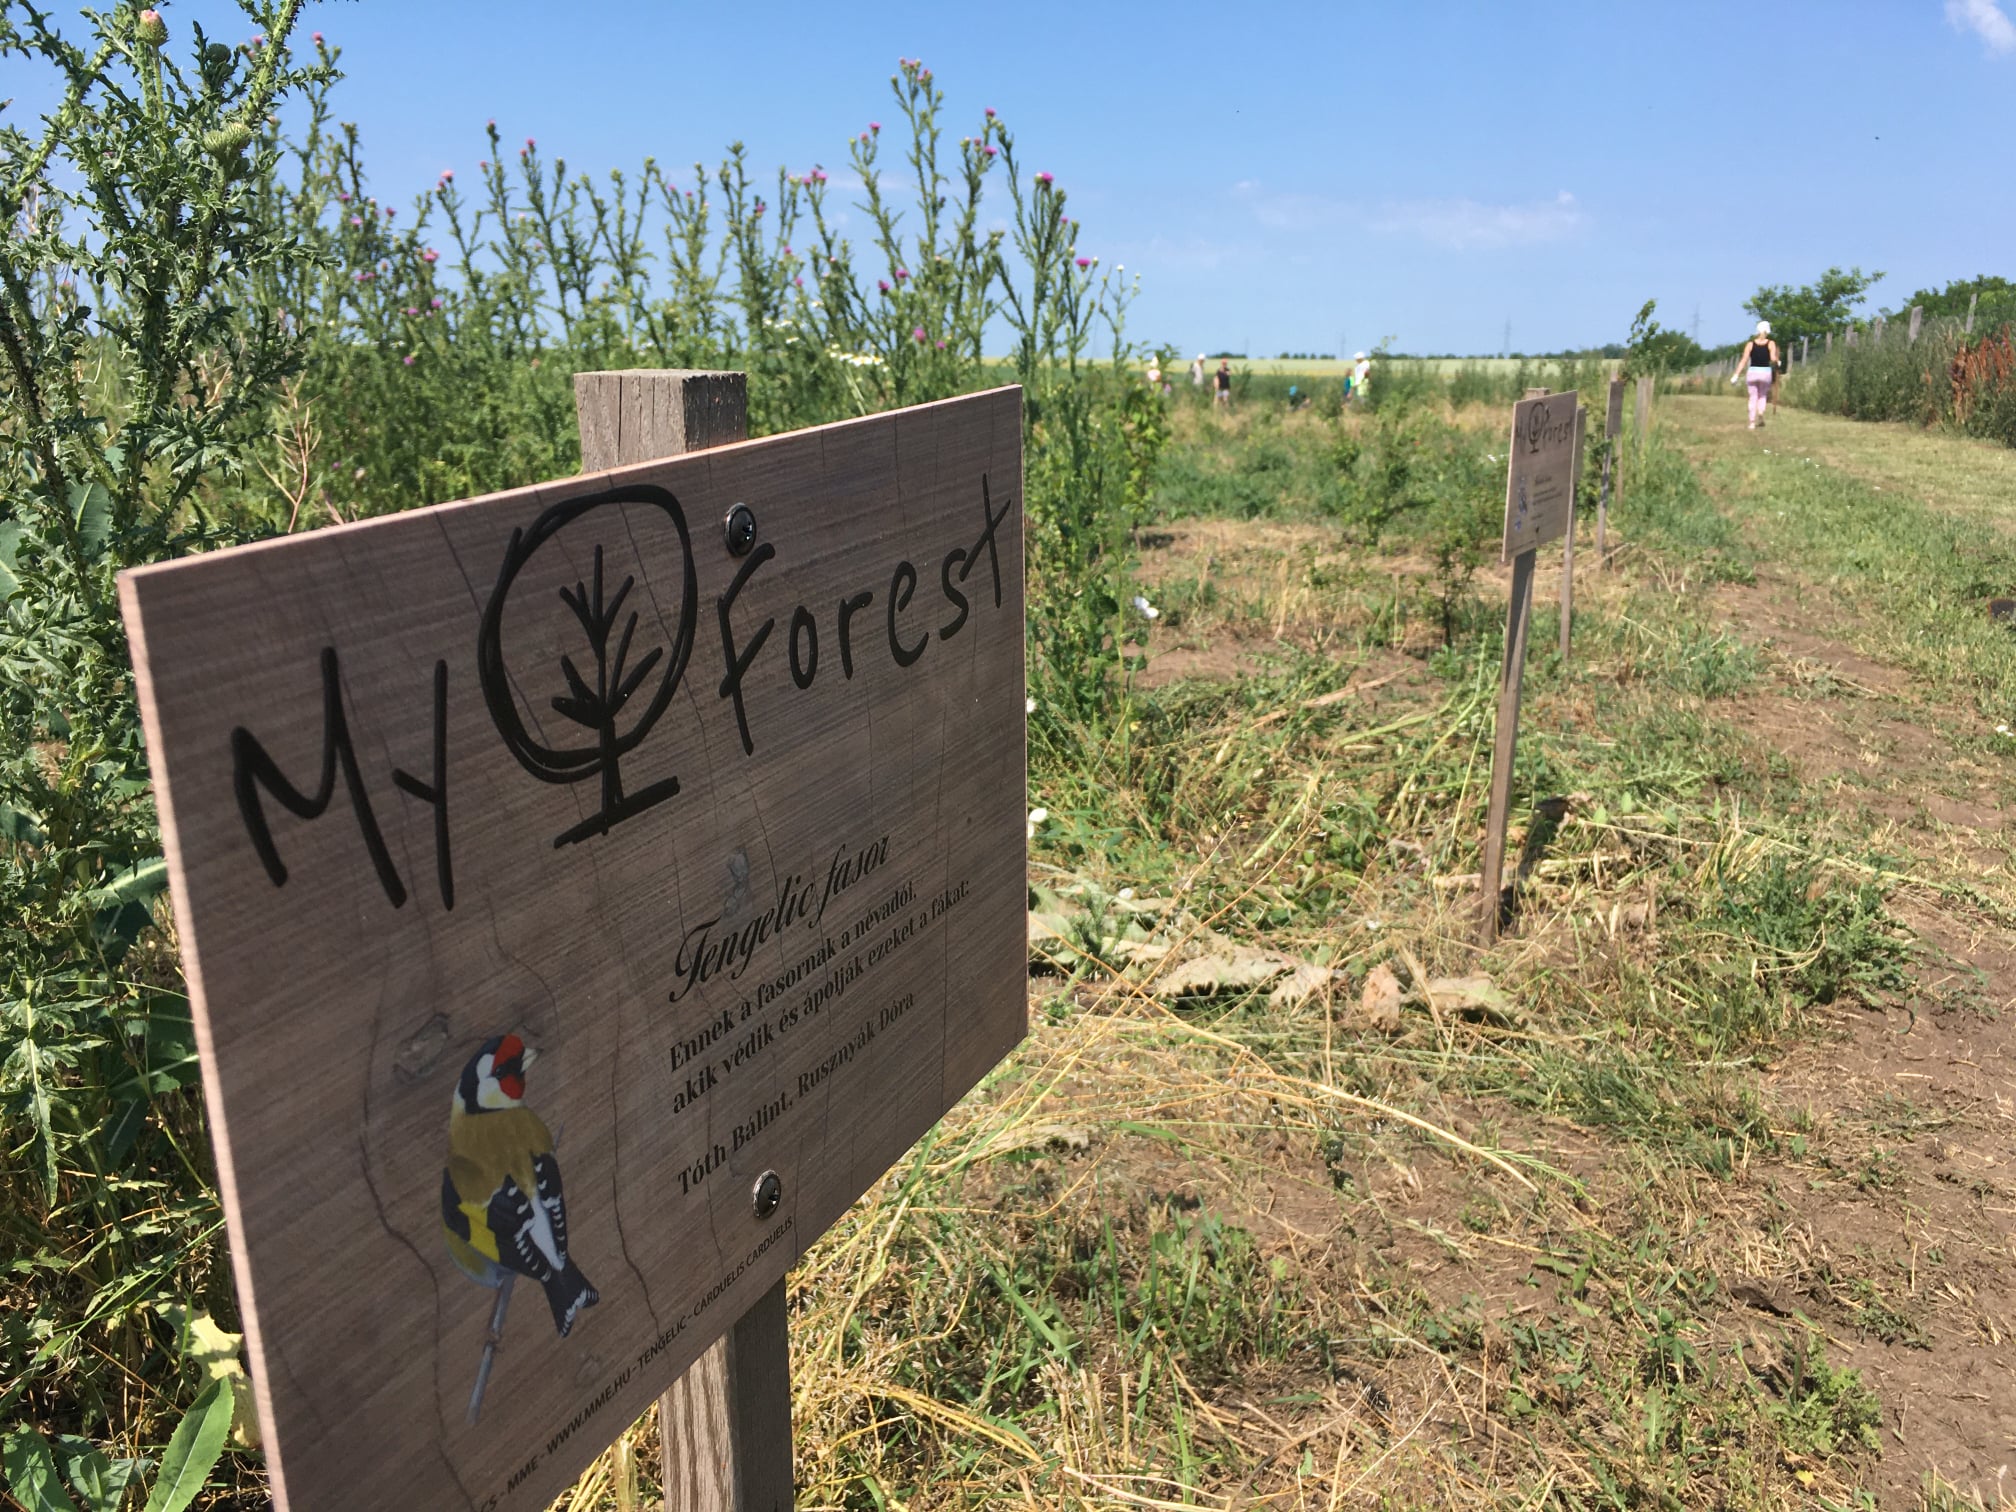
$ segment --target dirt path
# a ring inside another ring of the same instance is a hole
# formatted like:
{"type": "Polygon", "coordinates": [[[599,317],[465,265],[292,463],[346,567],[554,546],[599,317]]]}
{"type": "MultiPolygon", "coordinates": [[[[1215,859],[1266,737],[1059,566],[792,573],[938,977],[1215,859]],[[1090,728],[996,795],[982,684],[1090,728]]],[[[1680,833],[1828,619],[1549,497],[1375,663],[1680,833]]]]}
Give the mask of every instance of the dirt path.
{"type": "MultiPolygon", "coordinates": [[[[1773,685],[1739,701],[1730,717],[1784,757],[1809,794],[1868,827],[1870,847],[1904,858],[1897,868],[1946,881],[1954,891],[1914,888],[1892,903],[1919,939],[1915,991],[1884,1011],[1841,1014],[1837,1037],[1793,1051],[1764,1081],[1776,1118],[1801,1131],[1805,1158],[1759,1164],[1746,1184],[1748,1233],[1732,1276],[1749,1315],[1803,1312],[1827,1331],[1838,1361],[1861,1369],[1883,1402],[1885,1450],[1876,1482],[1885,1506],[1916,1506],[1931,1473],[1993,1505],[2016,1488],[2016,1136],[2016,932],[2009,928],[2011,795],[2007,764],[1974,758],[1955,734],[1979,722],[1978,712],[1911,670],[1869,655],[1869,633],[1842,584],[1819,584],[1776,559],[1749,585],[1718,589],[1718,605],[1738,634],[1772,653],[1773,685]]],[[[2016,454],[1895,426],[1870,426],[1792,412],[1754,436],[1742,428],[1739,405],[1670,403],[1668,423],[1739,520],[1757,498],[1738,506],[1714,480],[1784,454],[1943,514],[1978,517],[2016,502],[2016,454]]]]}
{"type": "Polygon", "coordinates": [[[1764,429],[1754,435],[1746,431],[1744,406],[1735,400],[1683,398],[1666,402],[1690,435],[1720,445],[1754,444],[1759,450],[1802,457],[1882,490],[1898,492],[1951,514],[1993,522],[2004,529],[2016,529],[2016,450],[1985,440],[1952,435],[1898,422],[1866,422],[1780,406],[1774,409],[1764,429]]]}

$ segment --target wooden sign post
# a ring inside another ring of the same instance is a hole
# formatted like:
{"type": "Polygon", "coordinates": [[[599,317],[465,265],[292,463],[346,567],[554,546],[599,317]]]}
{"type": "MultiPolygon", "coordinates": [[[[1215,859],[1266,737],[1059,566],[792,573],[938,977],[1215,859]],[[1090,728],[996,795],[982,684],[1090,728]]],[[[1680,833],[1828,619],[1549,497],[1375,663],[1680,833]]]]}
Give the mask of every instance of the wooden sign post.
{"type": "Polygon", "coordinates": [[[1535,558],[1538,548],[1564,535],[1571,521],[1580,410],[1574,392],[1523,400],[1516,404],[1508,457],[1508,481],[1502,557],[1513,569],[1494,740],[1494,752],[1482,867],[1483,914],[1482,933],[1486,944],[1496,939],[1500,930],[1501,886],[1526,646],[1531,610],[1535,558]]]}
{"type": "Polygon", "coordinates": [[[1637,446],[1642,449],[1646,441],[1654,380],[1651,375],[1640,375],[1636,381],[1634,431],[1637,446]]]}
{"type": "Polygon", "coordinates": [[[1602,454],[1596,529],[1597,571],[1602,572],[1607,564],[1607,509],[1609,501],[1614,454],[1619,444],[1622,428],[1623,382],[1621,377],[1614,377],[1609,383],[1605,425],[1605,442],[1602,454]]]}
{"type": "MultiPolygon", "coordinates": [[[[660,1397],[661,1478],[667,1512],[769,1512],[793,1507],[787,1283],[782,1277],[660,1397]]],[[[746,373],[634,370],[577,374],[574,381],[583,472],[594,472],[746,440],[746,373]]]]}
{"type": "MultiPolygon", "coordinates": [[[[787,1420],[780,1282],[799,1253],[1020,1039],[1027,1024],[1021,394],[1012,388],[142,568],[121,578],[273,1497],[282,1512],[374,1507],[539,1509],[732,1326],[721,1385],[687,1384],[728,1472],[692,1463],[703,1444],[675,1410],[687,1507],[789,1507],[788,1443],[754,1441],[787,1420]]],[[[719,375],[653,383],[619,377],[612,405],[582,399],[591,457],[611,407],[614,457],[704,443],[737,426],[738,395],[719,375]]]]}
{"type": "Polygon", "coordinates": [[[1910,308],[1909,314],[1907,336],[1907,345],[1914,345],[1920,334],[1922,326],[1923,314],[1922,306],[1915,305],[1910,308]]]}
{"type": "MultiPolygon", "coordinates": [[[[1573,571],[1575,542],[1576,506],[1575,488],[1571,486],[1568,504],[1568,516],[1564,537],[1564,555],[1562,575],[1559,636],[1559,655],[1565,669],[1569,657],[1571,636],[1573,571]]],[[[1572,475],[1578,487],[1581,468],[1586,412],[1578,403],[1575,413],[1574,459],[1572,466],[1572,475]]]]}

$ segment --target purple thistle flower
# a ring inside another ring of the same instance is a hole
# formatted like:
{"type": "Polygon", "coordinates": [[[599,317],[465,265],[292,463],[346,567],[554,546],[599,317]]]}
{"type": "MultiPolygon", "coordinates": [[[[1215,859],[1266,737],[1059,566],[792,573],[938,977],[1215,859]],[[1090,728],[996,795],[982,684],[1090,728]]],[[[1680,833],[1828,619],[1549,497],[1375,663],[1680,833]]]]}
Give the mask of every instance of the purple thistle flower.
{"type": "Polygon", "coordinates": [[[404,356],[403,361],[404,365],[411,367],[416,359],[414,353],[409,353],[404,356]]]}
{"type": "Polygon", "coordinates": [[[528,151],[536,149],[536,142],[534,138],[527,136],[525,144],[528,151]]]}
{"type": "Polygon", "coordinates": [[[871,121],[869,124],[869,129],[871,133],[879,134],[880,130],[882,129],[881,124],[877,121],[871,121]]]}
{"type": "Polygon", "coordinates": [[[396,211],[396,207],[386,207],[383,212],[385,217],[388,221],[394,218],[396,211]]]}
{"type": "Polygon", "coordinates": [[[946,343],[943,339],[936,341],[936,347],[941,350],[945,349],[946,343]]]}
{"type": "Polygon", "coordinates": [[[444,306],[444,302],[443,298],[439,296],[434,296],[429,303],[432,309],[439,310],[444,306]]]}
{"type": "Polygon", "coordinates": [[[1091,264],[1091,259],[1081,256],[1075,259],[1076,266],[1081,269],[1087,269],[1091,264]]]}
{"type": "Polygon", "coordinates": [[[348,205],[351,201],[351,195],[347,192],[339,192],[338,196],[339,202],[348,205]]]}
{"type": "Polygon", "coordinates": [[[1054,181],[1054,176],[1050,173],[1046,171],[1040,171],[1035,176],[1035,182],[1040,185],[1045,186],[1050,186],[1054,181]]]}
{"type": "Polygon", "coordinates": [[[479,161],[479,171],[487,173],[490,165],[487,159],[479,161]]]}
{"type": "Polygon", "coordinates": [[[921,344],[927,339],[927,333],[921,325],[914,328],[912,334],[914,340],[921,344]]]}
{"type": "Polygon", "coordinates": [[[438,253],[433,249],[429,248],[424,251],[422,255],[423,262],[431,265],[438,260],[438,253]]]}
{"type": "Polygon", "coordinates": [[[991,120],[996,118],[996,110],[992,107],[986,107],[984,113],[986,118],[991,120]]]}
{"type": "Polygon", "coordinates": [[[895,277],[899,282],[905,280],[910,276],[907,269],[899,266],[895,271],[895,277]]]}
{"type": "Polygon", "coordinates": [[[800,289],[803,289],[803,280],[802,276],[796,276],[793,280],[794,286],[800,289]]]}
{"type": "Polygon", "coordinates": [[[407,307],[403,310],[403,314],[409,317],[417,316],[420,313],[417,307],[407,307]]]}
{"type": "Polygon", "coordinates": [[[357,272],[355,276],[358,283],[363,283],[371,281],[375,278],[375,273],[369,269],[362,269],[357,272]]]}
{"type": "Polygon", "coordinates": [[[878,289],[885,295],[890,292],[891,285],[885,280],[878,280],[878,289]]]}
{"type": "Polygon", "coordinates": [[[318,46],[322,45],[324,38],[322,32],[316,31],[311,34],[312,41],[318,46]]]}
{"type": "Polygon", "coordinates": [[[982,150],[987,157],[991,158],[997,155],[997,148],[990,144],[984,146],[982,150]]]}
{"type": "Polygon", "coordinates": [[[441,175],[441,181],[444,183],[452,182],[455,173],[451,170],[444,170],[441,175]]]}

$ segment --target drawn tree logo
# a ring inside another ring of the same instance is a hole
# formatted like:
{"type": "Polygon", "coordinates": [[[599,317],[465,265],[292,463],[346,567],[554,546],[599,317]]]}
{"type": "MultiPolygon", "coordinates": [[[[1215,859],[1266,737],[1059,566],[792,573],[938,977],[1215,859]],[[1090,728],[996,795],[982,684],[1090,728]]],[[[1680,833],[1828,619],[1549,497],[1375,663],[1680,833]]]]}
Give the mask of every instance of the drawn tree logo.
{"type": "Polygon", "coordinates": [[[563,785],[600,777],[601,799],[599,810],[554,838],[555,849],[609,831],[614,825],[674,796],[681,789],[676,775],[626,794],[620,762],[643,741],[673,698],[690,656],[696,632],[697,584],[689,532],[677,499],[663,488],[631,485],[567,500],[546,510],[527,531],[515,529],[483,617],[478,646],[479,679],[493,723],[519,764],[541,781],[563,785]],[[536,553],[564,528],[592,512],[629,504],[662,510],[678,535],[683,572],[678,626],[671,647],[640,648],[635,642],[640,618],[636,609],[623,613],[636,579],[628,575],[612,594],[606,589],[603,544],[594,545],[591,581],[557,590],[588,645],[581,664],[564,653],[558,663],[567,691],[550,699],[551,708],[592,737],[587,743],[570,745],[528,729],[519,712],[502,646],[502,615],[520,574],[536,553]],[[637,708],[638,696],[655,671],[658,675],[648,702],[637,708]]]}
{"type": "Polygon", "coordinates": [[[1527,450],[1531,453],[1539,452],[1543,443],[1550,416],[1550,407],[1544,403],[1537,403],[1528,411],[1526,433],[1527,450]]]}

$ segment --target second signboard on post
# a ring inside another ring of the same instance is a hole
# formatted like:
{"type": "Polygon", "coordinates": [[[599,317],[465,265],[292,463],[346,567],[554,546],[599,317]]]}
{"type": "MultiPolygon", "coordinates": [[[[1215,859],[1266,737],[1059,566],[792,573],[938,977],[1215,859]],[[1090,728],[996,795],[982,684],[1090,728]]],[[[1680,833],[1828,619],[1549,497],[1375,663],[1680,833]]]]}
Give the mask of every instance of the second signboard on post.
{"type": "MultiPolygon", "coordinates": [[[[1573,527],[1573,508],[1584,423],[1576,392],[1528,397],[1515,405],[1510,445],[1502,556],[1512,570],[1481,877],[1484,939],[1496,939],[1503,915],[1501,887],[1525,657],[1531,612],[1537,549],[1569,534],[1573,527]]],[[[1570,607],[1564,590],[1564,624],[1570,607]]]]}

